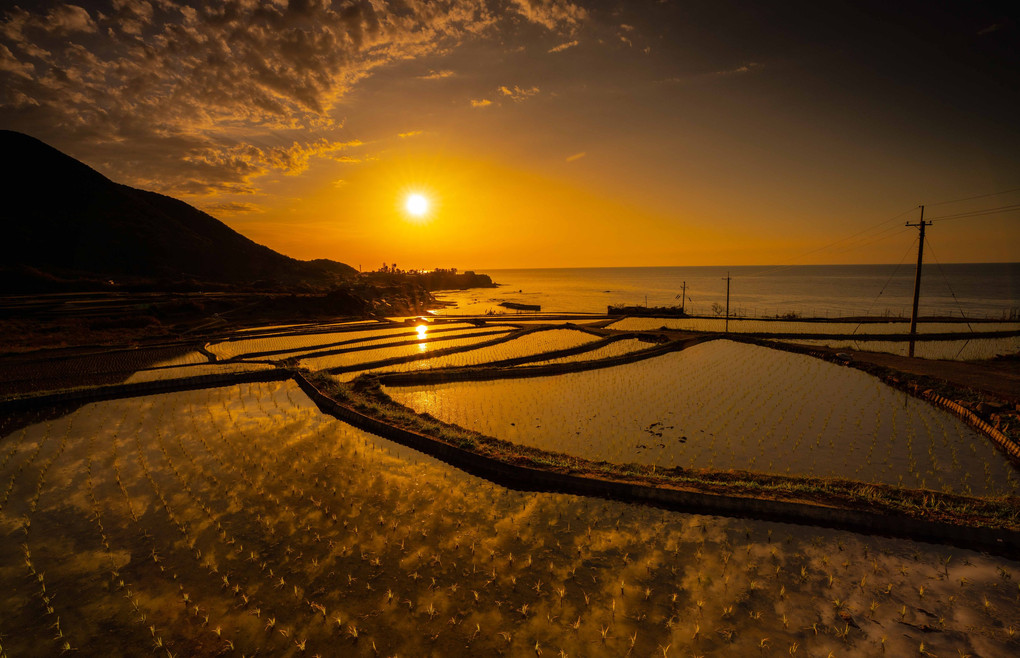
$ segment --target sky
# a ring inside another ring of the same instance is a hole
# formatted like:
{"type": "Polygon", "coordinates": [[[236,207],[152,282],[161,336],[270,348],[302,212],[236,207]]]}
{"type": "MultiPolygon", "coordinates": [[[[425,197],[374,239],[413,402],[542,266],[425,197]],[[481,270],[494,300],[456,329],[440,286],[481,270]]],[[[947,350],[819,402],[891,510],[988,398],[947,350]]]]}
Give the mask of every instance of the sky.
{"type": "Polygon", "coordinates": [[[193,2],[122,0],[74,3],[0,0],[0,127],[31,134],[122,183],[178,197],[210,213],[250,238],[298,259],[329,258],[369,270],[388,262],[403,268],[471,268],[860,263],[895,263],[914,258],[920,204],[925,204],[929,245],[941,263],[1017,261],[1020,232],[1020,21],[1004,2],[647,0],[588,2],[565,0],[329,0],[193,2]],[[406,199],[416,193],[429,204],[423,216],[408,212],[406,199]]]}

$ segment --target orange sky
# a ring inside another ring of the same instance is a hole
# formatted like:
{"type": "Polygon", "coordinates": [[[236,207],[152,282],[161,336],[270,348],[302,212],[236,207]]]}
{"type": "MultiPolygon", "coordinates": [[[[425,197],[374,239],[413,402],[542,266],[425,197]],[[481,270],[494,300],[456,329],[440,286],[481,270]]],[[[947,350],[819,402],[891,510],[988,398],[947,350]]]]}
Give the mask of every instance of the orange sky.
{"type": "Polygon", "coordinates": [[[953,2],[938,10],[911,1],[891,9],[883,3],[637,2],[571,2],[567,0],[479,0],[433,3],[293,3],[282,5],[150,3],[140,2],[42,3],[30,10],[7,9],[0,31],[0,124],[41,138],[121,182],[174,195],[206,210],[255,240],[297,258],[331,258],[373,270],[384,261],[406,267],[461,268],[899,262],[917,233],[902,226],[924,202],[930,218],[1004,207],[993,214],[936,221],[928,237],[941,262],[1013,261],[1020,236],[1020,135],[1014,119],[1020,99],[1015,22],[991,8],[953,2]],[[430,199],[427,217],[415,219],[402,206],[413,191],[430,199]]]}

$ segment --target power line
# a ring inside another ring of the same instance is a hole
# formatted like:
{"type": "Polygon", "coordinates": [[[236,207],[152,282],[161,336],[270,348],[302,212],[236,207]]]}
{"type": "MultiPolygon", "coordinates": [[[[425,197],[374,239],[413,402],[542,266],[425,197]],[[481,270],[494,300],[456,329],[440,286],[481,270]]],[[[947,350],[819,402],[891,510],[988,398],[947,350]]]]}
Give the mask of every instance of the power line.
{"type": "MultiPolygon", "coordinates": [[[[786,265],[776,266],[746,275],[748,277],[756,277],[780,273],[798,266],[797,262],[810,255],[827,250],[860,237],[901,218],[905,215],[914,212],[916,208],[912,208],[893,217],[868,227],[858,232],[822,246],[802,253],[793,259],[792,263],[786,265]]],[[[985,216],[1000,213],[1008,213],[1020,210],[1020,204],[1013,204],[994,208],[984,209],[934,217],[927,221],[943,221],[985,216]]],[[[883,230],[858,242],[850,242],[834,253],[839,254],[864,247],[878,241],[897,229],[903,228],[898,226],[883,230]]],[[[968,197],[937,202],[926,205],[933,206],[945,205],[1002,195],[1020,191],[1019,187],[996,192],[968,197]]]]}
{"type": "Polygon", "coordinates": [[[1009,205],[994,208],[989,208],[948,215],[934,217],[932,220],[939,220],[944,221],[954,219],[958,219],[983,216],[1001,213],[1014,212],[1020,209],[1020,204],[1013,204],[1009,205]]]}
{"type": "MultiPolygon", "coordinates": [[[[949,278],[945,273],[939,260],[935,254],[930,242],[925,237],[925,243],[927,246],[928,250],[936,264],[943,279],[953,299],[961,313],[961,315],[966,321],[966,315],[951,285],[949,278]]],[[[974,329],[967,320],[968,329],[973,333],[974,329]]]]}
{"type": "MultiPolygon", "coordinates": [[[[869,305],[869,306],[863,317],[869,316],[875,304],[885,291],[889,284],[897,274],[899,269],[908,255],[912,251],[914,244],[919,240],[916,238],[908,247],[879,292],[869,305]]],[[[861,326],[863,322],[859,322],[851,334],[854,336],[861,326]]],[[[853,342],[857,346],[857,340],[853,342]]]]}
{"type": "Polygon", "coordinates": [[[973,200],[1006,194],[1014,192],[1020,191],[1020,187],[1002,191],[986,194],[963,198],[932,203],[926,205],[933,206],[943,205],[973,200]]]}
{"type": "Polygon", "coordinates": [[[905,232],[907,227],[901,226],[894,226],[886,229],[863,241],[848,245],[844,248],[833,253],[840,254],[855,250],[867,246],[884,239],[890,235],[899,232],[905,232]]]}
{"type": "MultiPolygon", "coordinates": [[[[860,231],[820,247],[810,250],[799,255],[793,260],[800,260],[807,256],[833,247],[839,244],[858,237],[870,232],[889,223],[900,219],[907,214],[914,212],[915,208],[911,208],[895,216],[868,227],[860,231]]],[[[755,277],[778,273],[798,266],[794,263],[787,265],[777,266],[746,275],[748,277],[755,277]]],[[[881,233],[886,233],[889,229],[887,229],[881,233]]],[[[903,228],[898,226],[894,228],[903,228]]]]}

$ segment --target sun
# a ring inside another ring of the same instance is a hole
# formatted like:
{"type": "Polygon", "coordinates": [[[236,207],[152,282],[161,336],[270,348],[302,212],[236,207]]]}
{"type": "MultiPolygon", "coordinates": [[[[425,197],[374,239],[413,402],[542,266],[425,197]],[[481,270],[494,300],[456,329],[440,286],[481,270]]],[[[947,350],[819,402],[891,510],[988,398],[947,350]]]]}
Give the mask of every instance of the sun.
{"type": "Polygon", "coordinates": [[[405,210],[411,215],[415,217],[422,217],[429,211],[429,200],[423,195],[419,193],[413,193],[408,195],[405,202],[405,210]]]}

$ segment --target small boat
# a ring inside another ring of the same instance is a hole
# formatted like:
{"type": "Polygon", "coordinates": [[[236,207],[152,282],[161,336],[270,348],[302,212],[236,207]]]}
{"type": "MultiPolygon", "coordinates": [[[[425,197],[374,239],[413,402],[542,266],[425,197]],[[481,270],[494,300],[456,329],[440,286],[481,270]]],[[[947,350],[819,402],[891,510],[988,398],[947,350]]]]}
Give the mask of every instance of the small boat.
{"type": "Polygon", "coordinates": [[[498,304],[498,306],[513,310],[524,311],[541,311],[541,305],[526,304],[514,302],[502,302],[498,304]]]}

